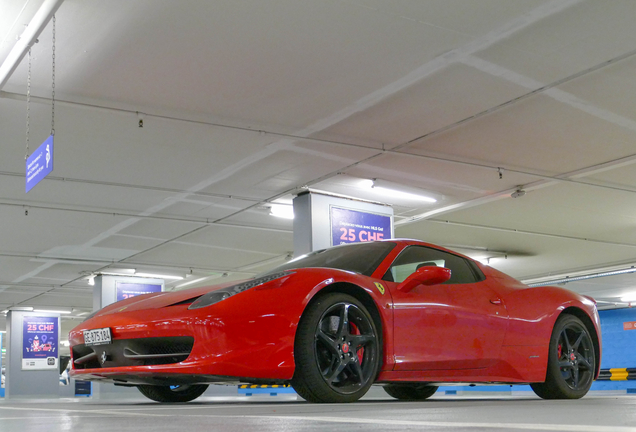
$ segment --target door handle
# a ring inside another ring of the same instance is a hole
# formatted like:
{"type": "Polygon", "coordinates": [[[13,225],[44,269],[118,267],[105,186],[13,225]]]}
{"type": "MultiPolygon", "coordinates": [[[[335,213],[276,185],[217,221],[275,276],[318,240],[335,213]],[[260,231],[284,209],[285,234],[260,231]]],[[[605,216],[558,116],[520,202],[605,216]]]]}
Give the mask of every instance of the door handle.
{"type": "Polygon", "coordinates": [[[495,305],[499,305],[503,304],[502,300],[499,298],[494,298],[490,300],[491,303],[495,305]]]}

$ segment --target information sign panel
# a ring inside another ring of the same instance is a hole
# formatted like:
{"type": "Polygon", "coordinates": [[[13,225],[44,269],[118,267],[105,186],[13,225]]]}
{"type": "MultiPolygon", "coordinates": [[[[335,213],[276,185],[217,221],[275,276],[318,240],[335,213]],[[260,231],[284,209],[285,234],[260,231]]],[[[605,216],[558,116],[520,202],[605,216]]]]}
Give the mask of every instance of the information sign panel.
{"type": "Polygon", "coordinates": [[[58,367],[59,327],[59,317],[33,316],[23,316],[22,347],[22,370],[34,370],[55,369],[58,367]]]}
{"type": "Polygon", "coordinates": [[[53,171],[53,135],[50,135],[26,161],[26,192],[28,192],[44,178],[53,171]]]}
{"type": "Polygon", "coordinates": [[[350,243],[365,242],[391,238],[391,216],[365,212],[331,206],[330,212],[332,237],[332,246],[350,243]]]}
{"type": "Polygon", "coordinates": [[[144,294],[153,293],[157,293],[162,291],[162,285],[158,284],[147,284],[124,282],[119,282],[119,280],[116,284],[116,301],[118,301],[133,297],[144,294]]]}

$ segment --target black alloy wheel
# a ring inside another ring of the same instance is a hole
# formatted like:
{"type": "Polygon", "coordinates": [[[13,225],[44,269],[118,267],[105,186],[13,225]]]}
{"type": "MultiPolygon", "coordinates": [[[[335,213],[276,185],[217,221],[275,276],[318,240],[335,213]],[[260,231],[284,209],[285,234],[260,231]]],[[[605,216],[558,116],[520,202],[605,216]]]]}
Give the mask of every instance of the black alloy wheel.
{"type": "Polygon", "coordinates": [[[574,316],[568,314],[560,316],[555,325],[550,342],[548,363],[546,379],[545,383],[535,383],[530,385],[537,395],[545,399],[577,399],[583,397],[589,390],[593,382],[596,370],[596,361],[594,344],[588,330],[581,320],[574,316]]]}
{"type": "Polygon", "coordinates": [[[416,401],[428,399],[438,390],[438,386],[423,384],[412,384],[408,385],[398,384],[388,384],[383,387],[386,393],[399,400],[403,400],[416,401]]]}
{"type": "Polygon", "coordinates": [[[296,370],[291,384],[299,395],[310,402],[354,402],[365,394],[373,383],[378,372],[381,358],[380,339],[373,320],[364,305],[352,296],[339,293],[332,293],[324,296],[310,305],[300,321],[295,342],[295,350],[296,370]]]}
{"type": "Polygon", "coordinates": [[[160,386],[146,385],[141,385],[137,386],[138,390],[145,396],[153,401],[173,403],[182,402],[189,402],[199,397],[207,390],[208,386],[207,384],[196,384],[194,385],[160,386]]]}

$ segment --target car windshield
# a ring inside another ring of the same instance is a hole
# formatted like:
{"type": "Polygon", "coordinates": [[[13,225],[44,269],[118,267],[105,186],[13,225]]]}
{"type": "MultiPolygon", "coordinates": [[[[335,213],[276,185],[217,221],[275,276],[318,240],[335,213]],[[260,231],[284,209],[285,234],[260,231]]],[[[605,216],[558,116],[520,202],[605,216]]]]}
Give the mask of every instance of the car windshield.
{"type": "Polygon", "coordinates": [[[349,244],[315,251],[288,262],[257,277],[260,277],[285,270],[301,268],[313,268],[318,267],[338,269],[355,272],[369,277],[397,244],[390,242],[368,242],[363,243],[349,244]]]}

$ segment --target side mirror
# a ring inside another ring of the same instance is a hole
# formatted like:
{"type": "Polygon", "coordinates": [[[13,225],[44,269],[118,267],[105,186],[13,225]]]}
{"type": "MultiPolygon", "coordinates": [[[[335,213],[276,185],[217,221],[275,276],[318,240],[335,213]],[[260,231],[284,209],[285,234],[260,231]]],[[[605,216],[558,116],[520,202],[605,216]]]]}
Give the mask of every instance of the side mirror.
{"type": "Polygon", "coordinates": [[[434,266],[426,266],[418,269],[404,280],[398,287],[398,291],[404,292],[408,292],[420,285],[424,285],[429,286],[443,283],[449,280],[451,276],[451,270],[447,268],[434,266]]]}

